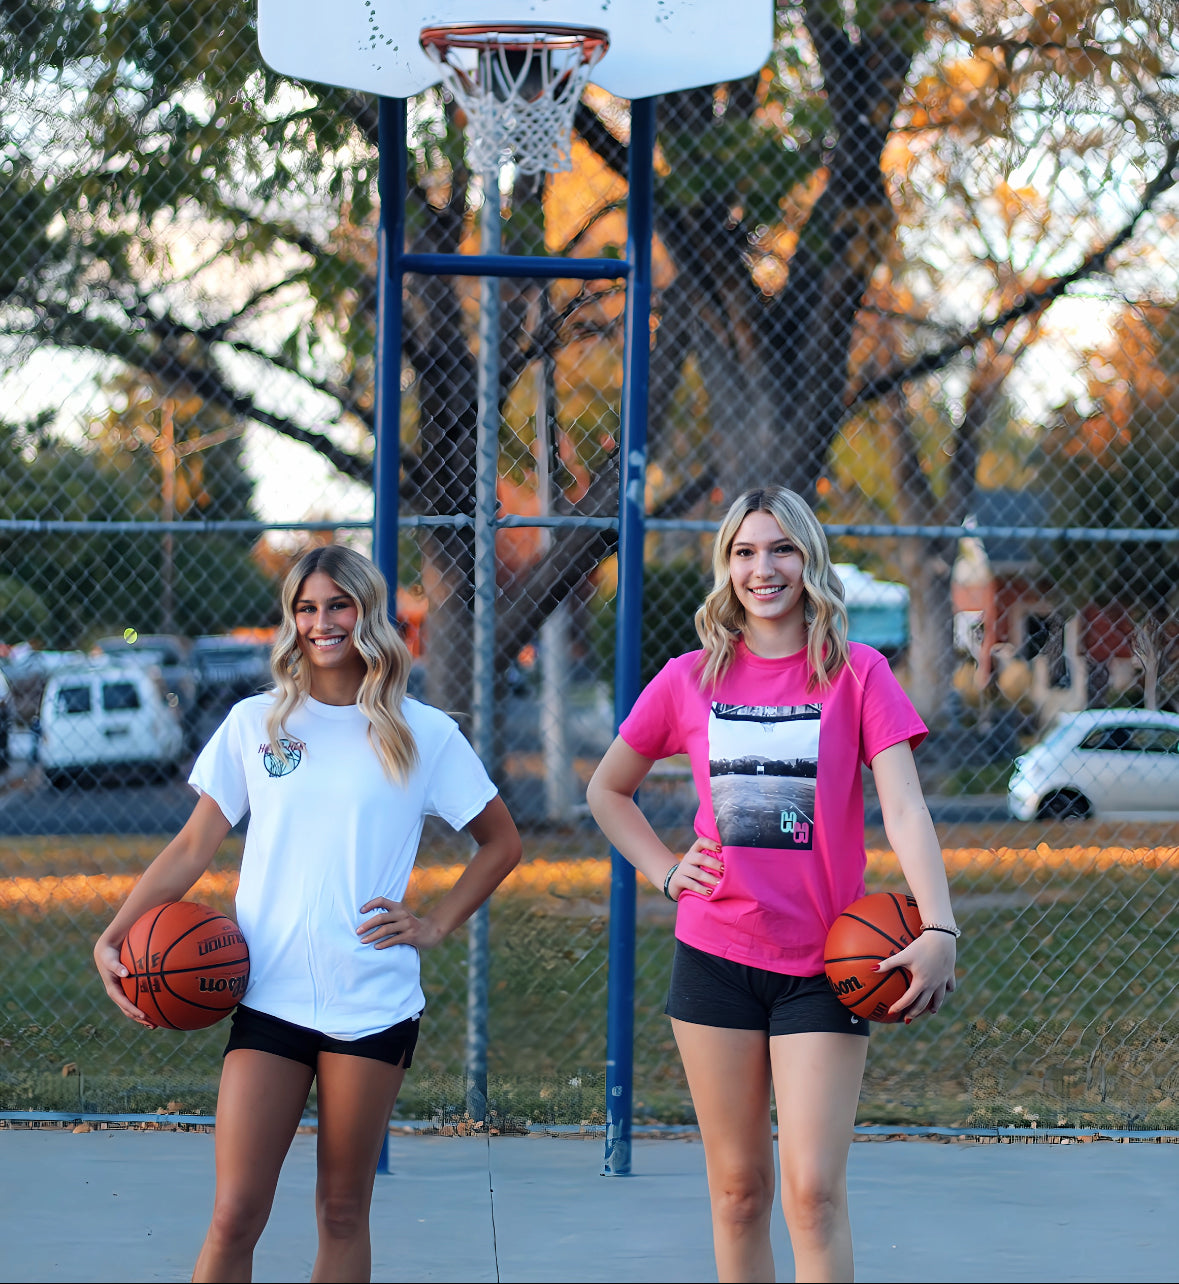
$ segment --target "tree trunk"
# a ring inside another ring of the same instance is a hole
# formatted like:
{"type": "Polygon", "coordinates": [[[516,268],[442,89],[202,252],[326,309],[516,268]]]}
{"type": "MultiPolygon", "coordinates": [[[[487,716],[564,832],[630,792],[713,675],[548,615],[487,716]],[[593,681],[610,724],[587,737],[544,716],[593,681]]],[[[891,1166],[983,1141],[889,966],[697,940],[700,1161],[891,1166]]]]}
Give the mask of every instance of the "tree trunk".
{"type": "Polygon", "coordinates": [[[909,694],[921,717],[931,725],[943,719],[952,687],[954,665],[950,561],[933,551],[933,547],[948,542],[906,538],[900,541],[899,556],[905,581],[910,591],[909,694]]]}

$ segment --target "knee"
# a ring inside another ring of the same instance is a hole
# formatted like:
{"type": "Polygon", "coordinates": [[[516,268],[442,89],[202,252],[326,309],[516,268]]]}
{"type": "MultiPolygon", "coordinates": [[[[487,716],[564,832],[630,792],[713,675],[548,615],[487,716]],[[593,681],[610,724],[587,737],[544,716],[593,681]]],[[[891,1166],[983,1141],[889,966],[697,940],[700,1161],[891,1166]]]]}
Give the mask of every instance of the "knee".
{"type": "Polygon", "coordinates": [[[774,1178],[772,1170],[765,1172],[758,1169],[741,1169],[720,1174],[715,1182],[711,1182],[711,1199],[714,1216],[719,1222],[734,1229],[756,1226],[768,1219],[773,1202],[774,1178]]]}
{"type": "Polygon", "coordinates": [[[846,1196],[842,1183],[806,1176],[783,1180],[783,1203],[785,1215],[792,1232],[824,1240],[846,1219],[846,1196]]]}
{"type": "Polygon", "coordinates": [[[368,1202],[357,1193],[347,1192],[322,1192],[317,1195],[318,1219],[322,1233],[333,1239],[352,1239],[367,1228],[368,1202]]]}
{"type": "Polygon", "coordinates": [[[249,1199],[217,1197],[215,1201],[209,1232],[210,1238],[229,1251],[251,1250],[257,1242],[265,1226],[269,1208],[249,1199]]]}

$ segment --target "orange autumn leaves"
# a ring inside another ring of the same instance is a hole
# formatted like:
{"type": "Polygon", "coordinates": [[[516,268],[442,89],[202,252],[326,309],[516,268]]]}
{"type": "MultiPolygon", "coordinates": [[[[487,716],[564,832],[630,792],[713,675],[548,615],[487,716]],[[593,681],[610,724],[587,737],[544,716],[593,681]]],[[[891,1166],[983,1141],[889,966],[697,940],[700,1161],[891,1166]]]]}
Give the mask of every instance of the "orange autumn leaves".
{"type": "MultiPolygon", "coordinates": [[[[949,847],[944,854],[950,876],[1003,875],[1018,871],[1030,877],[1033,872],[1052,870],[1079,876],[1112,868],[1143,870],[1179,867],[1179,847],[1085,846],[1081,844],[1057,847],[1042,843],[1032,847],[949,847]]],[[[102,917],[110,913],[127,894],[138,876],[131,874],[74,874],[0,878],[0,910],[37,918],[85,912],[102,917]]],[[[564,860],[538,859],[516,867],[496,896],[515,902],[530,902],[553,896],[564,899],[591,898],[604,905],[609,895],[611,869],[608,858],[564,860]]],[[[419,904],[442,894],[457,881],[465,866],[459,863],[415,868],[407,900],[419,904]]],[[[237,872],[224,870],[206,873],[187,898],[228,907],[237,888],[237,872]]],[[[895,883],[901,875],[894,855],[887,849],[868,850],[868,884],[895,883]]],[[[641,891],[652,896],[659,893],[640,880],[641,891]]]]}

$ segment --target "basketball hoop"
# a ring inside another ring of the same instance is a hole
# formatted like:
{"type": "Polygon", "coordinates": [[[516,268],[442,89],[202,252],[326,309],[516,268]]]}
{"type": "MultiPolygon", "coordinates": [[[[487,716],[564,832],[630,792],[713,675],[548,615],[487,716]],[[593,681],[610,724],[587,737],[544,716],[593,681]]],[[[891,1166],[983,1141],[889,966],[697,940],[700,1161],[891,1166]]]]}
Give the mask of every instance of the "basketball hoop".
{"type": "Polygon", "coordinates": [[[424,27],[420,34],[421,47],[442,71],[443,82],[466,115],[468,156],[471,168],[482,174],[512,161],[522,175],[571,169],[571,140],[574,112],[595,65],[609,48],[609,35],[604,29],[566,24],[494,23],[452,23],[424,27]]]}

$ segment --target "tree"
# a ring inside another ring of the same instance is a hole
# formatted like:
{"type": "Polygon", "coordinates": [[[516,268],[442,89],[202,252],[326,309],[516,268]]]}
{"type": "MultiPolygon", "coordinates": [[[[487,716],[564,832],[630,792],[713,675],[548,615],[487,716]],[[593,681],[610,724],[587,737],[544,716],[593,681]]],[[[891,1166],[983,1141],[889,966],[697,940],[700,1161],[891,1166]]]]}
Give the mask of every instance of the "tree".
{"type": "MultiPolygon", "coordinates": [[[[1089,353],[1089,378],[1083,394],[1059,407],[1041,454],[1042,475],[1051,478],[1053,520],[1064,526],[1088,525],[1122,530],[1174,532],[1179,529],[1179,306],[1126,305],[1111,328],[1111,338],[1089,353]]],[[[1149,708],[1179,697],[1179,649],[1172,622],[1179,602],[1179,548],[1173,543],[1147,540],[1133,543],[1062,543],[1044,548],[1041,556],[1065,603],[1077,611],[1092,605],[1134,621],[1134,650],[1144,670],[1144,698],[1149,708]]],[[[1098,681],[1093,695],[1102,697],[1104,682],[1098,681]]]]}
{"type": "MultiPolygon", "coordinates": [[[[87,647],[96,637],[133,627],[142,633],[161,631],[168,622],[161,613],[168,584],[160,539],[137,534],[27,533],[0,532],[0,562],[6,571],[0,590],[5,642],[34,640],[49,648],[87,647]]],[[[40,425],[0,425],[0,517],[19,520],[148,521],[160,517],[160,487],[154,460],[122,450],[116,454],[69,445],[40,425]]],[[[177,539],[174,556],[172,625],[185,633],[219,632],[244,623],[262,623],[273,608],[274,583],[252,559],[250,536],[198,534],[177,539]]],[[[206,476],[208,506],[216,512],[215,479],[206,476]]]]}
{"type": "MultiPolygon", "coordinates": [[[[1175,179],[1171,83],[1174,15],[1168,3],[950,3],[812,0],[779,9],[779,41],[770,68],[747,82],[668,96],[661,104],[658,233],[666,269],[653,354],[650,439],[661,513],[699,512],[767,473],[813,496],[852,417],[897,395],[935,403],[918,385],[958,365],[982,369],[1079,281],[1108,270],[1175,179]],[[1028,273],[928,303],[915,280],[954,244],[947,212],[1023,179],[1051,193],[1058,254],[1028,273]],[[890,279],[922,304],[891,330],[889,356],[866,378],[851,365],[869,294],[890,279]],[[1120,207],[1108,199],[1111,177],[1127,197],[1120,207]]],[[[371,451],[374,103],[341,90],[289,84],[263,68],[253,47],[252,6],[233,0],[194,6],[126,0],[116,5],[23,0],[7,7],[0,59],[13,73],[4,88],[3,145],[13,179],[2,196],[5,224],[23,231],[0,265],[11,288],[0,322],[18,354],[37,343],[90,352],[308,446],[348,478],[369,479],[371,451]]],[[[471,509],[474,399],[473,329],[466,287],[437,277],[408,293],[402,495],[407,512],[454,514],[471,509]]],[[[520,377],[537,362],[575,373],[579,361],[602,376],[620,312],[609,291],[560,285],[542,294],[526,285],[507,291],[502,396],[507,408],[520,377]]],[[[454,112],[433,92],[414,103],[409,238],[416,249],[459,248],[469,236],[475,200],[454,112]]],[[[537,222],[535,192],[513,194],[509,235],[571,253],[615,240],[626,127],[625,105],[595,95],[578,112],[580,173],[613,173],[611,192],[555,243],[537,222]]],[[[538,563],[503,589],[498,635],[502,657],[511,656],[613,544],[609,532],[562,532],[538,563]]],[[[465,532],[437,530],[424,540],[423,573],[432,602],[432,676],[463,671],[471,554],[465,532]]],[[[556,505],[592,515],[613,509],[617,479],[611,425],[589,413],[561,423],[569,471],[556,505]]],[[[528,470],[523,451],[507,440],[506,464],[528,470]]],[[[994,362],[975,390],[997,397],[994,362]]]]}

